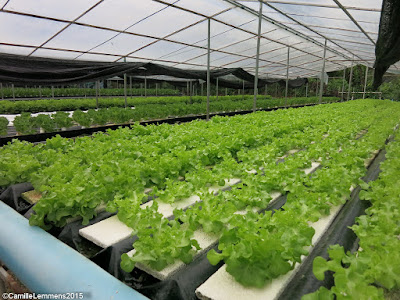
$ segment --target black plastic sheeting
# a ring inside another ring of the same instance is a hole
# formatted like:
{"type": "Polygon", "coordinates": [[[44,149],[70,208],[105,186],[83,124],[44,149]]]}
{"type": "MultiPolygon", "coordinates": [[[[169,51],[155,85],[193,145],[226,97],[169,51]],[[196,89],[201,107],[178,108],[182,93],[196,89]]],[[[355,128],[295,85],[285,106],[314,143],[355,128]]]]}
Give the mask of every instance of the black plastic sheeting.
{"type": "Polygon", "coordinates": [[[21,214],[25,214],[33,205],[30,204],[21,198],[21,194],[28,191],[33,190],[33,188],[32,184],[28,183],[21,183],[19,184],[11,185],[0,194],[0,200],[21,214]]]}
{"type": "Polygon", "coordinates": [[[377,89],[382,83],[383,76],[390,66],[400,60],[400,1],[396,0],[383,0],[380,22],[378,39],[376,45],[375,53],[376,55],[374,79],[373,88],[377,89]]]}
{"type": "MultiPolygon", "coordinates": [[[[133,62],[98,62],[31,57],[9,54],[0,54],[0,82],[7,83],[12,83],[22,85],[43,85],[72,84],[84,82],[91,82],[125,74],[129,76],[141,76],[164,75],[185,79],[192,79],[207,80],[207,71],[203,70],[188,70],[151,63],[133,62]]],[[[240,80],[236,80],[219,79],[219,85],[222,87],[242,89],[244,84],[240,81],[245,81],[245,88],[254,88],[254,76],[240,68],[224,68],[210,70],[211,82],[216,83],[216,78],[232,74],[240,80]]],[[[260,78],[258,82],[258,88],[263,88],[266,84],[278,82],[284,84],[284,80],[271,78],[265,79],[260,78]]],[[[297,78],[299,79],[289,80],[289,87],[299,87],[307,83],[307,79],[297,78]]]]}

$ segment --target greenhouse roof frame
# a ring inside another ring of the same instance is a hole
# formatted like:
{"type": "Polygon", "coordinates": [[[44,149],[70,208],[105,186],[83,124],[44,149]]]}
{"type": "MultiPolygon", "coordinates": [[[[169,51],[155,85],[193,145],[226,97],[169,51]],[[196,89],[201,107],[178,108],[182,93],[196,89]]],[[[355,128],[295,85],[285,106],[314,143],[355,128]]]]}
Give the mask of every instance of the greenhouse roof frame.
{"type": "MultiPolygon", "coordinates": [[[[334,71],[349,67],[353,61],[372,67],[375,60],[375,45],[378,34],[379,19],[382,1],[370,0],[311,0],[307,3],[300,0],[195,0],[145,0],[133,3],[121,0],[52,0],[41,0],[34,4],[26,0],[0,0],[0,24],[8,22],[22,26],[19,31],[12,26],[8,27],[0,41],[0,52],[19,54],[27,56],[52,57],[76,60],[121,61],[125,58],[130,61],[163,63],[168,66],[191,69],[207,66],[207,31],[205,27],[207,20],[211,20],[211,69],[241,67],[248,72],[255,74],[257,29],[258,6],[261,1],[263,7],[259,75],[265,77],[286,78],[286,57],[287,47],[291,48],[291,56],[289,62],[289,78],[306,77],[319,77],[321,73],[325,40],[327,40],[326,71],[334,71]],[[114,13],[120,13],[117,18],[110,21],[114,13]],[[68,11],[63,12],[61,7],[69,7],[68,11]],[[22,32],[24,28],[28,29],[26,33],[22,32]],[[135,9],[132,13],[128,8],[135,9]]],[[[395,64],[388,70],[394,73],[398,73],[400,64],[395,64]]]]}

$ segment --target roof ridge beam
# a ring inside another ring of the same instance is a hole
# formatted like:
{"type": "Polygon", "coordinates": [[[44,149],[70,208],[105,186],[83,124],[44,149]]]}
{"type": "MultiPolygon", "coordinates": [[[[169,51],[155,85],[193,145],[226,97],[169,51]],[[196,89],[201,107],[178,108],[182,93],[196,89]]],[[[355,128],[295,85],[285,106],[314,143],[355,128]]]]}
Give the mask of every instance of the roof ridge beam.
{"type": "MultiPolygon", "coordinates": [[[[355,54],[350,50],[331,40],[331,39],[315,30],[311,28],[305,24],[290,16],[280,10],[272,5],[266,2],[263,3],[281,14],[286,17],[307,29],[316,34],[335,45],[349,53],[350,53],[355,57],[359,58],[361,60],[363,59],[359,56],[355,54]]],[[[342,54],[337,54],[341,52],[335,50],[333,50],[337,52],[333,52],[334,53],[345,58],[350,59],[350,57],[346,55],[342,54]]],[[[332,48],[328,47],[327,47],[325,48],[332,53],[332,48]]],[[[320,47],[324,46],[325,47],[322,43],[318,42],[320,47]]],[[[282,26],[287,27],[289,27],[288,26],[281,24],[282,26]]],[[[229,0],[224,0],[227,1],[229,0]]]]}
{"type": "MultiPolygon", "coordinates": [[[[330,8],[339,9],[338,7],[334,5],[324,4],[315,3],[299,2],[288,1],[276,0],[268,0],[269,3],[273,3],[280,4],[289,5],[308,6],[318,7],[325,8],[330,8]]],[[[363,8],[351,6],[344,6],[346,9],[351,10],[367,11],[374,12],[381,12],[381,9],[369,8],[363,8]]],[[[243,2],[254,2],[254,0],[240,0],[243,2]]]]}
{"type": "MultiPolygon", "coordinates": [[[[263,14],[263,19],[268,22],[273,24],[281,28],[312,43],[322,48],[324,48],[323,44],[292,28],[263,14]]],[[[269,4],[263,0],[259,0],[264,4],[275,10],[279,13],[311,31],[319,35],[325,39],[327,38],[303,24],[273,6],[269,4]]],[[[223,0],[250,13],[257,16],[257,12],[253,9],[249,7],[243,5],[235,0],[223,0]]],[[[334,53],[345,58],[350,58],[349,56],[329,47],[326,48],[330,51],[334,53]]],[[[349,51],[342,49],[352,54],[354,54],[349,51]]],[[[336,45],[333,41],[332,43],[336,45]]]]}

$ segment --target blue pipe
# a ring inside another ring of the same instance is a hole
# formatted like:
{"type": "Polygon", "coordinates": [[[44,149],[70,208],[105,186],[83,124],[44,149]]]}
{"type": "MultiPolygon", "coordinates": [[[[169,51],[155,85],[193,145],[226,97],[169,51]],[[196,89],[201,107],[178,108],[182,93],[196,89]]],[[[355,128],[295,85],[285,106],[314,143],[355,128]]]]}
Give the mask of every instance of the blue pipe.
{"type": "Polygon", "coordinates": [[[101,300],[111,299],[115,300],[122,299],[136,300],[149,299],[132,289],[68,246],[55,238],[40,228],[30,226],[26,219],[4,203],[0,201],[0,259],[28,289],[36,293],[63,293],[80,292],[84,293],[84,299],[101,300]]]}

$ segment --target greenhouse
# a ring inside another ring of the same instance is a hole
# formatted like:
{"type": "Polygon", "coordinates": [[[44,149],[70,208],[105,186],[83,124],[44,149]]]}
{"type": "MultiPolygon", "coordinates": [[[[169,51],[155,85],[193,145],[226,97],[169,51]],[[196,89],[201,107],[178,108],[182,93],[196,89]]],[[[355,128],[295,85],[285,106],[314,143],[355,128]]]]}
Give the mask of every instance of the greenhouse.
{"type": "Polygon", "coordinates": [[[115,0],[0,0],[0,293],[3,299],[152,299],[166,300],[303,299],[398,299],[400,295],[400,144],[398,132],[400,124],[400,41],[399,4],[393,0],[147,0],[137,1],[115,0]]]}

